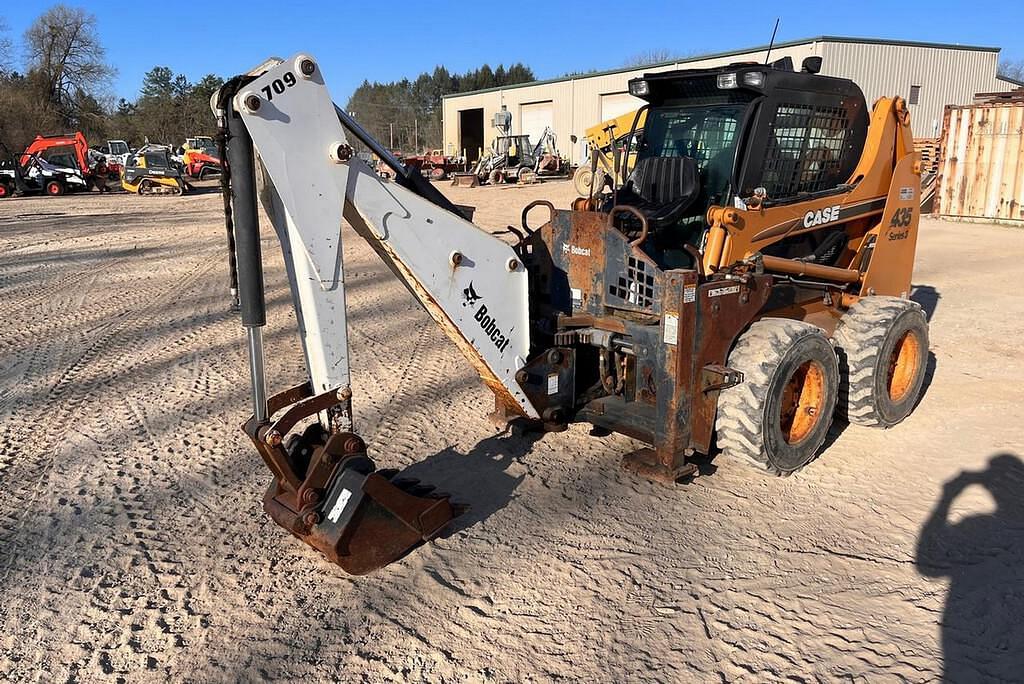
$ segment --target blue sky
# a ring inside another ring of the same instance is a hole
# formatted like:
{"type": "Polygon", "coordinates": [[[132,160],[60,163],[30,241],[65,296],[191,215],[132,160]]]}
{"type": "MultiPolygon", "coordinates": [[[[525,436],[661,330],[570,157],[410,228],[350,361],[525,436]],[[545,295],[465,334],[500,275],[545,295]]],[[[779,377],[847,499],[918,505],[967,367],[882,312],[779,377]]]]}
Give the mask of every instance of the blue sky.
{"type": "MultiPolygon", "coordinates": [[[[655,0],[627,3],[626,21],[615,22],[612,2],[449,2],[445,0],[330,2],[248,0],[243,3],[97,1],[78,3],[68,1],[95,14],[109,61],[119,69],[112,88],[118,97],[135,98],[144,72],[155,65],[165,65],[193,80],[210,71],[225,76],[248,70],[269,56],[284,56],[307,50],[319,59],[335,99],[344,102],[362,79],[385,81],[414,76],[441,63],[456,72],[482,65],[523,61],[542,79],[572,71],[618,67],[631,55],[657,48],[686,54],[725,51],[768,43],[775,17],[781,17],[778,41],[826,35],[903,39],[1001,47],[1003,58],[1024,59],[1024,3],[1020,0],[990,0],[977,4],[960,0],[765,2],[664,2],[655,0]]],[[[51,2],[15,2],[0,8],[16,44],[31,21],[51,2]]]]}

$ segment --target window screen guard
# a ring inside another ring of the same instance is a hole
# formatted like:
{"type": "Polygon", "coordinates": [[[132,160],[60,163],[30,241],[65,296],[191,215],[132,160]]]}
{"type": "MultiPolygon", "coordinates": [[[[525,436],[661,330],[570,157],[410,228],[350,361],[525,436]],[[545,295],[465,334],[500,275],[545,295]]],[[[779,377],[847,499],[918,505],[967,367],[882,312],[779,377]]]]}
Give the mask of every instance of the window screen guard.
{"type": "Polygon", "coordinates": [[[771,198],[785,198],[801,193],[811,193],[829,189],[843,181],[839,176],[843,166],[842,160],[853,134],[846,107],[815,104],[780,103],[776,110],[772,128],[773,133],[767,147],[763,171],[762,184],[771,198]]]}

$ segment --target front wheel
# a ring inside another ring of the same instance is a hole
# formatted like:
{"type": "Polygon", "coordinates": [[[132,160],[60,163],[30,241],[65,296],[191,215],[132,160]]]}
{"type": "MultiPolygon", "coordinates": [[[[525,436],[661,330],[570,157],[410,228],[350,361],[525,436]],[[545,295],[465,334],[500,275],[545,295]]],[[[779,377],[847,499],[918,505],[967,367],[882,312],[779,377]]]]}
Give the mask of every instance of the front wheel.
{"type": "Polygon", "coordinates": [[[915,302],[894,297],[872,296],[860,299],[841,318],[834,337],[843,370],[837,414],[851,423],[879,427],[891,427],[906,418],[913,409],[922,390],[928,359],[928,324],[922,308],[915,302]]]}
{"type": "Polygon", "coordinates": [[[766,318],[756,322],[740,337],[728,358],[728,366],[743,373],[743,382],[720,392],[716,419],[717,445],[727,456],[741,458],[776,475],[788,475],[802,468],[815,457],[825,440],[836,405],[839,385],[839,369],[835,352],[821,329],[806,323],[785,319],[766,318]]]}
{"type": "Polygon", "coordinates": [[[5,183],[0,183],[0,199],[6,198],[12,196],[13,192],[11,187],[5,183]]]}
{"type": "Polygon", "coordinates": [[[46,183],[45,190],[46,194],[50,196],[62,196],[65,192],[65,188],[64,184],[56,180],[52,180],[46,183]]]}

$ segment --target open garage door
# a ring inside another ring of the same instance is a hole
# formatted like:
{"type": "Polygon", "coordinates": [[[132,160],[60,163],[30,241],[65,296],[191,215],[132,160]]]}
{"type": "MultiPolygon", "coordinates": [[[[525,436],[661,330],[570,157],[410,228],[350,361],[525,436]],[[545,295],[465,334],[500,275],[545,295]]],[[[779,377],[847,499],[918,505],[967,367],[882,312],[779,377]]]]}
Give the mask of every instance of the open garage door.
{"type": "Polygon", "coordinates": [[[479,159],[484,143],[483,108],[474,109],[460,110],[458,114],[459,118],[459,154],[465,154],[468,163],[473,163],[479,159]]]}
{"type": "Polygon", "coordinates": [[[546,127],[553,127],[553,105],[552,101],[523,104],[520,107],[520,132],[529,136],[532,145],[537,143],[546,127]]]}
{"type": "Polygon", "coordinates": [[[638,109],[645,104],[645,101],[632,96],[626,92],[618,93],[604,94],[600,96],[600,101],[601,121],[606,121],[638,109]]]}

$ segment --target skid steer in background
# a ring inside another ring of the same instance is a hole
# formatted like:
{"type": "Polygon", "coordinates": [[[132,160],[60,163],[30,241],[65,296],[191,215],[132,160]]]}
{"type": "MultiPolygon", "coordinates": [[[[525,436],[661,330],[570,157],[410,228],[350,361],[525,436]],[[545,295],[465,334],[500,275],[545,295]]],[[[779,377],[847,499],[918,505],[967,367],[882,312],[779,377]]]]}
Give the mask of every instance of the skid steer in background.
{"type": "Polygon", "coordinates": [[[303,54],[231,79],[214,98],[227,151],[228,229],[237,241],[238,281],[251,365],[253,414],[242,427],[275,476],[263,504],[274,520],[351,573],[371,572],[436,534],[459,512],[449,499],[375,467],[353,425],[340,225],[344,219],[369,243],[474,366],[496,397],[497,414],[557,430],[576,420],[631,436],[647,445],[623,457],[624,468],[656,480],[674,483],[697,469],[690,456],[719,449],[775,474],[793,473],[816,456],[835,413],[852,422],[888,427],[908,416],[922,388],[928,348],[927,322],[919,306],[908,299],[918,226],[919,171],[904,100],[881,98],[869,113],[860,89],[849,80],[819,76],[820,60],[807,60],[798,72],[790,62],[659,73],[630,81],[630,93],[646,100],[646,122],[629,181],[605,199],[580,198],[571,212],[539,201],[525,207],[519,241],[512,246],[479,228],[416,172],[408,170],[330,99],[317,62],[303,54]],[[257,198],[261,197],[283,250],[309,377],[294,388],[267,397],[261,327],[265,324],[257,198]],[[382,181],[352,150],[355,140],[368,147],[395,173],[395,182],[382,181]],[[547,215],[545,224],[531,228],[528,213],[541,206],[547,215]],[[257,192],[255,150],[266,186],[257,192]]]}
{"type": "Polygon", "coordinates": [[[147,144],[129,156],[128,162],[124,168],[122,178],[122,186],[124,190],[141,195],[164,194],[183,195],[190,187],[171,159],[169,148],[163,145],[147,144]]]}

